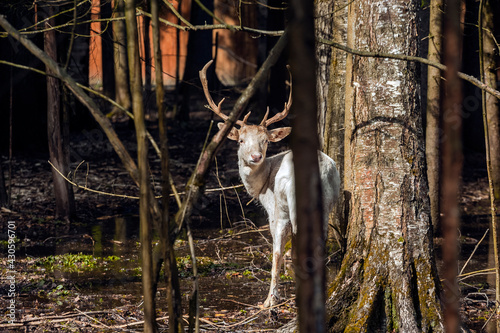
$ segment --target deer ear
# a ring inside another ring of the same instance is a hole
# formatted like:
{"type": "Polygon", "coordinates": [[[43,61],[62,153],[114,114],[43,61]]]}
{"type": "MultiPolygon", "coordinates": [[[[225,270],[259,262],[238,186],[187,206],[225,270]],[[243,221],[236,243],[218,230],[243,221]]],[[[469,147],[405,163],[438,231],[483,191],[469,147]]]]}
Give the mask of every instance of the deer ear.
{"type": "Polygon", "coordinates": [[[269,136],[269,141],[273,142],[277,142],[281,140],[290,134],[291,130],[291,127],[284,127],[280,128],[274,129],[268,132],[269,136]]]}
{"type": "MultiPolygon", "coordinates": [[[[239,138],[239,130],[233,127],[230,132],[229,132],[227,136],[230,140],[235,140],[236,142],[239,138]]],[[[217,124],[219,129],[221,129],[224,127],[224,123],[220,122],[217,124]]]]}

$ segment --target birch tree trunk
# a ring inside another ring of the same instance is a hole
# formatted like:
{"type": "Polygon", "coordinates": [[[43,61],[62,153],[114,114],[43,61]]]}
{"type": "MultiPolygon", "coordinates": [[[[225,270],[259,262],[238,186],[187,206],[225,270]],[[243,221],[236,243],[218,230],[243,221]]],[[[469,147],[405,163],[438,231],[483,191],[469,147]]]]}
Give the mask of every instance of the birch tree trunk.
{"type": "MultiPolygon", "coordinates": [[[[332,332],[363,332],[386,331],[413,332],[443,332],[442,315],[438,296],[440,288],[433,255],[432,231],[426,176],[424,142],[419,99],[419,81],[416,64],[399,61],[365,58],[348,55],[346,66],[346,101],[344,186],[351,196],[347,248],[340,272],[330,286],[327,298],[327,315],[328,330],[332,332]]],[[[420,1],[396,0],[390,3],[380,0],[367,2],[350,2],[348,18],[348,46],[363,50],[416,55],[419,37],[417,33],[417,13],[420,1]]]]}

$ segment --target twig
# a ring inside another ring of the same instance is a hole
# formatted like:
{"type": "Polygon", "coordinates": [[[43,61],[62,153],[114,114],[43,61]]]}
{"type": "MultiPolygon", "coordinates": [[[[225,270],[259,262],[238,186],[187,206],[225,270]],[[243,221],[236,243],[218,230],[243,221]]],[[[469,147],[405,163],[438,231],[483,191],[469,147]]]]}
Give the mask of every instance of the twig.
{"type": "Polygon", "coordinates": [[[461,275],[469,262],[475,253],[477,249],[481,243],[482,242],[489,231],[489,229],[488,228],[480,240],[476,245],[474,249],[466,262],[462,268],[459,274],[459,276],[461,275]]]}
{"type": "Polygon", "coordinates": [[[487,269],[486,269],[470,272],[462,274],[457,276],[458,279],[459,277],[461,282],[467,278],[468,278],[479,275],[495,273],[495,268],[489,268],[487,269]]]}
{"type": "Polygon", "coordinates": [[[92,317],[86,313],[81,311],[82,310],[76,309],[77,312],[83,315],[89,319],[96,322],[104,327],[109,329],[110,327],[107,325],[92,317]]]}
{"type": "Polygon", "coordinates": [[[194,28],[194,26],[178,12],[176,8],[169,2],[171,1],[164,0],[163,1],[176,17],[190,28],[194,28]]]}
{"type": "Polygon", "coordinates": [[[50,159],[48,162],[57,173],[65,180],[70,184],[80,189],[82,189],[91,192],[103,195],[125,198],[138,200],[140,198],[138,197],[119,194],[115,194],[101,191],[86,187],[87,186],[82,186],[75,183],[69,179],[50,162],[50,159]]]}

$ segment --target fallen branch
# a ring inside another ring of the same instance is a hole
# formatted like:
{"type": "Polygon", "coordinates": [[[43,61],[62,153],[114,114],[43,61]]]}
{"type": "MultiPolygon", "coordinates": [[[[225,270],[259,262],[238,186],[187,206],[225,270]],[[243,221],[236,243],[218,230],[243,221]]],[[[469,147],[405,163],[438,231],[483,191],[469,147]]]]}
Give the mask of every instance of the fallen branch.
{"type": "Polygon", "coordinates": [[[47,316],[34,318],[24,319],[19,321],[15,321],[11,324],[3,324],[5,323],[0,324],[0,328],[5,328],[18,327],[30,325],[39,325],[49,320],[54,321],[64,321],[67,319],[84,316],[89,317],[87,316],[99,314],[105,314],[109,312],[103,311],[98,311],[80,312],[78,313],[73,313],[69,314],[57,315],[47,316]]]}

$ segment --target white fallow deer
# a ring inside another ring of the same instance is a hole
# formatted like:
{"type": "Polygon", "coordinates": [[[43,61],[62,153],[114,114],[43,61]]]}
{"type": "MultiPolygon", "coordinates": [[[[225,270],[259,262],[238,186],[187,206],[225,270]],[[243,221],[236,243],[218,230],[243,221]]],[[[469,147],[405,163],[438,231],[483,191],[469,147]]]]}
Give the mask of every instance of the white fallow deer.
{"type": "MultiPolygon", "coordinates": [[[[278,142],[291,133],[291,127],[285,127],[268,130],[268,126],[283,119],[288,115],[292,101],[291,95],[292,87],[290,83],[290,96],[283,111],[268,119],[269,108],[262,121],[259,125],[246,124],[250,113],[242,119],[235,122],[240,128],[232,128],[227,138],[239,142],[238,157],[239,174],[248,193],[254,198],[258,199],[267,212],[273,241],[273,252],[270,291],[263,305],[267,308],[277,304],[279,300],[278,285],[279,272],[282,264],[284,247],[290,235],[290,230],[295,235],[297,231],[294,174],[292,151],[287,151],[270,157],[266,157],[268,142],[278,142]]],[[[339,196],[340,179],[336,164],[330,157],[319,151],[319,163],[323,193],[325,232],[327,227],[328,216],[339,196]]],[[[206,98],[211,109],[224,120],[228,119],[227,115],[223,114],[220,108],[223,100],[217,106],[210,95],[206,77],[206,71],[211,61],[200,72],[200,77],[206,98]]],[[[225,123],[219,123],[217,127],[222,128],[225,123]]]]}

